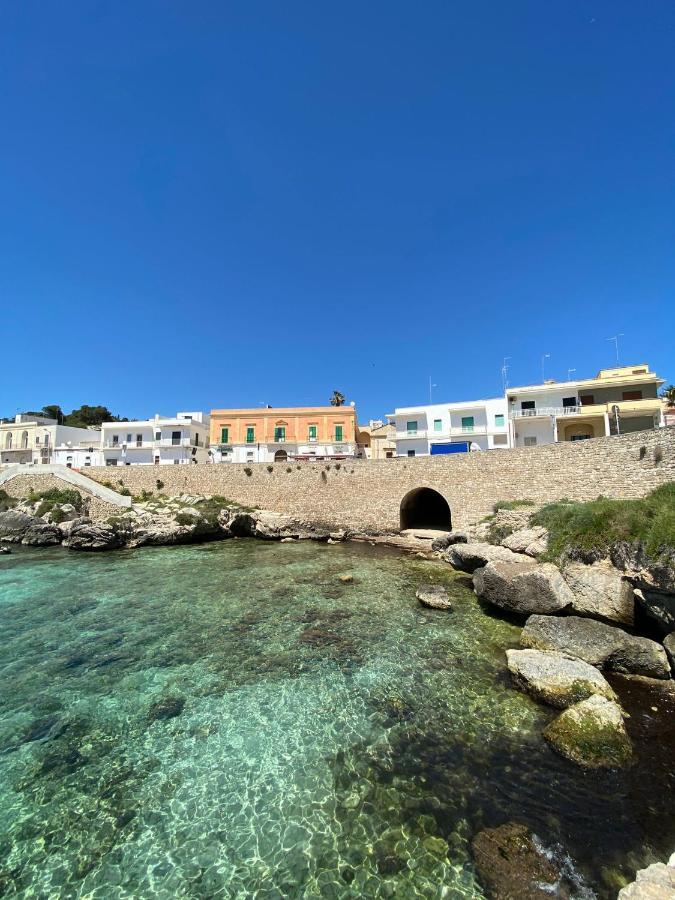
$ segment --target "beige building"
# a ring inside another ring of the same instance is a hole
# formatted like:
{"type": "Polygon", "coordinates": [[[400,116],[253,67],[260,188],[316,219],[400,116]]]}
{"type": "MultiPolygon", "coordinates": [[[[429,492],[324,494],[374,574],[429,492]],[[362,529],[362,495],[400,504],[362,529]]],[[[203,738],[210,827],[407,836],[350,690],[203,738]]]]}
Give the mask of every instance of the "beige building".
{"type": "Polygon", "coordinates": [[[0,423],[0,464],[46,464],[62,461],[55,458],[57,449],[81,449],[93,454],[100,443],[100,431],[83,428],[59,425],[55,419],[25,414],[15,416],[15,421],[10,423],[0,423]]]}

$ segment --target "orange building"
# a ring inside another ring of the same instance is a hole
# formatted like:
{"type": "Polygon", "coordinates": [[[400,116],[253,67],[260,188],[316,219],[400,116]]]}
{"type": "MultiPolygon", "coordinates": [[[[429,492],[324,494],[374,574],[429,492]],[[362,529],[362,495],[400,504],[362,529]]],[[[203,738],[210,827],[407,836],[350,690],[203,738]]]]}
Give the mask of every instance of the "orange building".
{"type": "Polygon", "coordinates": [[[218,462],[283,462],[289,459],[342,459],[355,456],[359,453],[356,441],[357,421],[355,406],[286,408],[216,409],[210,412],[210,441],[213,459],[218,462]]]}

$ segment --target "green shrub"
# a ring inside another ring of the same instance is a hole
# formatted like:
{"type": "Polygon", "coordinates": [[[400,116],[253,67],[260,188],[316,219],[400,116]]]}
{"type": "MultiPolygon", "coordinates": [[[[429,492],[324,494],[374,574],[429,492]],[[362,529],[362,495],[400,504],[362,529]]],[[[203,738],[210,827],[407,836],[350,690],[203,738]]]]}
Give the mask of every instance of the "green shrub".
{"type": "Polygon", "coordinates": [[[162,490],[164,486],[164,482],[162,480],[158,479],[156,481],[156,486],[158,491],[162,490]]]}
{"type": "Polygon", "coordinates": [[[253,473],[253,472],[251,468],[247,466],[244,468],[244,472],[249,478],[253,473]]]}
{"type": "Polygon", "coordinates": [[[268,465],[266,468],[269,473],[272,473],[274,469],[273,465],[268,465]]]}
{"type": "Polygon", "coordinates": [[[286,469],[286,473],[291,473],[292,471],[292,467],[288,466],[286,469]]]}
{"type": "Polygon", "coordinates": [[[147,489],[143,489],[139,495],[135,495],[133,498],[135,501],[144,502],[152,499],[154,495],[152,491],[148,491],[147,489]]]}
{"type": "Polygon", "coordinates": [[[119,488],[117,492],[121,495],[124,496],[131,496],[131,492],[127,487],[123,486],[124,487],[119,488]]]}
{"type": "Polygon", "coordinates": [[[663,449],[660,445],[656,445],[653,452],[655,466],[658,465],[663,461],[663,449]]]}
{"type": "Polygon", "coordinates": [[[614,500],[602,497],[590,502],[564,501],[548,504],[532,516],[530,524],[543,526],[549,530],[549,548],[546,555],[550,559],[559,559],[566,548],[571,547],[587,551],[596,551],[605,554],[616,541],[642,542],[648,555],[655,557],[665,551],[675,548],[675,482],[670,482],[653,491],[642,499],[614,500]]]}
{"type": "Polygon", "coordinates": [[[493,511],[496,513],[501,510],[514,510],[518,508],[531,506],[535,505],[534,501],[527,499],[516,499],[514,500],[501,500],[496,502],[493,507],[493,511]]]}
{"type": "Polygon", "coordinates": [[[639,459],[642,460],[644,459],[647,453],[647,447],[643,444],[639,449],[639,459]]]}
{"type": "Polygon", "coordinates": [[[52,523],[57,524],[66,520],[67,516],[59,506],[51,510],[50,517],[52,523]]]}
{"type": "Polygon", "coordinates": [[[42,501],[38,509],[44,508],[42,513],[38,511],[37,515],[43,515],[57,505],[71,504],[78,512],[81,511],[83,504],[83,498],[76,490],[68,489],[51,488],[47,490],[39,492],[29,492],[28,499],[32,502],[42,501]]]}
{"type": "Polygon", "coordinates": [[[175,515],[174,519],[180,526],[194,525],[197,521],[196,517],[187,513],[179,512],[175,515]]]}

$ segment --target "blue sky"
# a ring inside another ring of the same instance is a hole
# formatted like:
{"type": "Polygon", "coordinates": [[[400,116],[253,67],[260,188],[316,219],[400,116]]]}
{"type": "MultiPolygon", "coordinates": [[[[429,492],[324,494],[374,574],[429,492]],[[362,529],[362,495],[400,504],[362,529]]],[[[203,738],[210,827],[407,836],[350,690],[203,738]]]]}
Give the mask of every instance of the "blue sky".
{"type": "Polygon", "coordinates": [[[499,394],[502,358],[509,355],[511,385],[539,380],[542,353],[548,353],[546,376],[587,375],[615,360],[609,336],[621,332],[621,362],[649,362],[662,376],[675,381],[672,320],[675,268],[675,6],[669,2],[524,2],[248,2],[26,2],[4,5],[0,40],[0,288],[3,363],[0,367],[0,414],[59,402],[64,408],[101,402],[127,417],[224,406],[323,404],[335,387],[357,402],[361,421],[427,399],[430,374],[436,403],[499,394]]]}

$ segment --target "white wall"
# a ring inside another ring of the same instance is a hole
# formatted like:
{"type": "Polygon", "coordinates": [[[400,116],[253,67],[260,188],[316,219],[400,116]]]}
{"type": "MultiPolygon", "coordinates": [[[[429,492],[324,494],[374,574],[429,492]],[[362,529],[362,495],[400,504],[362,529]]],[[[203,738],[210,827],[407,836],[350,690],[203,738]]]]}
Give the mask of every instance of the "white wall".
{"type": "Polygon", "coordinates": [[[456,443],[464,441],[476,444],[482,449],[507,449],[510,443],[508,424],[507,405],[504,397],[450,404],[436,404],[418,407],[398,408],[390,419],[394,422],[397,433],[406,433],[408,421],[416,421],[418,431],[426,433],[416,437],[404,437],[396,440],[397,456],[407,456],[408,450],[414,449],[417,455],[429,455],[431,443],[456,443]],[[473,417],[473,430],[469,430],[462,425],[462,418],[473,417]],[[495,433],[506,437],[506,443],[502,445],[495,445],[494,440],[495,433]],[[496,415],[503,416],[503,424],[496,425],[496,415]],[[435,428],[435,421],[440,421],[440,429],[435,428]]]}

